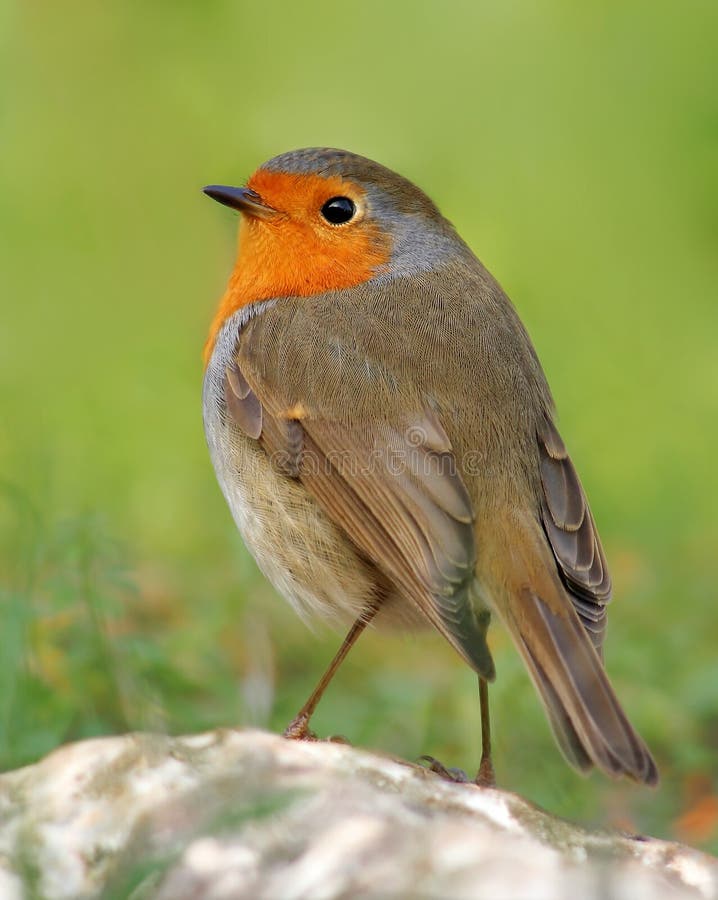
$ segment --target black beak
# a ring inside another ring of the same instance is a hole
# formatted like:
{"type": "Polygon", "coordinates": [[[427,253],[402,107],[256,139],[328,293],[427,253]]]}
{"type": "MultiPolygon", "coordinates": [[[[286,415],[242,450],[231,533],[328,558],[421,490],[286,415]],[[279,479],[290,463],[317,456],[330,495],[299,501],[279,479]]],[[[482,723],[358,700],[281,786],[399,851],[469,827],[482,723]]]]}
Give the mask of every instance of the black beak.
{"type": "Polygon", "coordinates": [[[262,199],[257,193],[246,187],[234,187],[218,185],[210,185],[203,188],[203,192],[211,198],[224,205],[237,210],[242,213],[257,218],[268,218],[276,214],[276,210],[264,203],[262,199]]]}

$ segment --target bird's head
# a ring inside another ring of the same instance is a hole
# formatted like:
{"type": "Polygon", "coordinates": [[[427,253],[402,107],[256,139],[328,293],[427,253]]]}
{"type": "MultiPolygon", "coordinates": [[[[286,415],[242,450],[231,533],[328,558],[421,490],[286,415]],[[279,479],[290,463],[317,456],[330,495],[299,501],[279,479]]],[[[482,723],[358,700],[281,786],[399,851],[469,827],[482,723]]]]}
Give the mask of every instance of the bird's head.
{"type": "Polygon", "coordinates": [[[373,161],[347,151],[323,148],[308,148],[283,154],[262,165],[243,187],[212,185],[203,189],[208,196],[241,213],[238,256],[229,284],[211,327],[205,355],[210,354],[220,327],[233,312],[245,305],[265,299],[309,295],[351,288],[366,281],[406,276],[438,267],[450,251],[464,245],[433,203],[415,184],[373,161]]]}

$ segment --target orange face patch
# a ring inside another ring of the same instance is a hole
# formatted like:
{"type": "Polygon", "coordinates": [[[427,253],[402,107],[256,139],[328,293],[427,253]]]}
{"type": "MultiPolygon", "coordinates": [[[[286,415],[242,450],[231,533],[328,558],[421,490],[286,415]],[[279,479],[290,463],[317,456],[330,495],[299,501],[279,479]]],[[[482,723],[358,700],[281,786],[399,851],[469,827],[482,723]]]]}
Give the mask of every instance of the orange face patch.
{"type": "Polygon", "coordinates": [[[371,278],[378,267],[389,261],[389,237],[364,218],[364,193],[358,186],[339,177],[324,178],[320,176],[279,173],[260,170],[248,181],[248,187],[257,192],[265,203],[277,211],[277,215],[261,219],[243,215],[240,225],[238,257],[227,288],[212,322],[204,353],[205,363],[209,360],[219,331],[228,317],[247,304],[261,300],[286,296],[306,296],[355,286],[371,278]],[[332,225],[324,220],[320,211],[325,201],[336,196],[346,196],[354,201],[358,212],[347,225],[332,225]]]}

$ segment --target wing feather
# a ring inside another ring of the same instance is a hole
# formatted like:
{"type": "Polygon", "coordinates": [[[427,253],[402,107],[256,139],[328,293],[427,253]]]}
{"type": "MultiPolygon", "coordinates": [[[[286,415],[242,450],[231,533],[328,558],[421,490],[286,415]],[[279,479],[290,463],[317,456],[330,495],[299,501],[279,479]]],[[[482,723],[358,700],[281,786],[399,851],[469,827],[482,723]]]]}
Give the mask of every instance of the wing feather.
{"type": "Polygon", "coordinates": [[[313,407],[309,392],[288,406],[242,356],[241,343],[234,364],[227,369],[225,395],[227,412],[246,435],[258,440],[282,473],[300,480],[335,523],[339,524],[358,551],[394,583],[401,594],[416,606],[474,668],[487,678],[494,678],[493,663],[485,641],[486,623],[478,618],[471,603],[469,588],[474,579],[475,553],[472,504],[453,457],[451,443],[434,411],[427,404],[397,429],[397,424],[378,421],[360,425],[338,420],[320,408],[313,407]]]}
{"type": "Polygon", "coordinates": [[[541,481],[543,491],[542,506],[543,525],[564,582],[579,617],[597,649],[601,649],[605,632],[606,618],[606,605],[611,597],[611,579],[597,530],[576,471],[557,430],[548,417],[538,434],[541,481]]]}

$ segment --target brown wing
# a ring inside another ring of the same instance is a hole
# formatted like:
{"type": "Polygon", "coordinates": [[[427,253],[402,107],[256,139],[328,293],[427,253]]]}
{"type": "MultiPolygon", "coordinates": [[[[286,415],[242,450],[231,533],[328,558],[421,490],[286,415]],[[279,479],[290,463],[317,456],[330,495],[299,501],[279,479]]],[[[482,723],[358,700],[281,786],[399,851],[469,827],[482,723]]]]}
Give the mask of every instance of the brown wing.
{"type": "Polygon", "coordinates": [[[596,527],[576,471],[561,438],[552,422],[546,419],[538,434],[541,479],[543,490],[542,516],[544,526],[563,579],[579,617],[597,649],[601,650],[606,626],[606,604],[611,598],[611,579],[596,527]]]}
{"type": "Polygon", "coordinates": [[[485,622],[477,620],[467,592],[474,577],[475,558],[472,504],[457,468],[450,441],[437,418],[428,405],[400,424],[376,421],[360,425],[344,414],[341,421],[316,406],[317,398],[308,391],[289,405],[243,356],[241,344],[235,362],[226,371],[225,394],[228,413],[248,436],[258,439],[279,470],[289,477],[298,478],[330,517],[341,527],[358,550],[389,578],[403,596],[418,606],[424,615],[483,677],[494,678],[493,664],[485,640],[485,622]]]}

